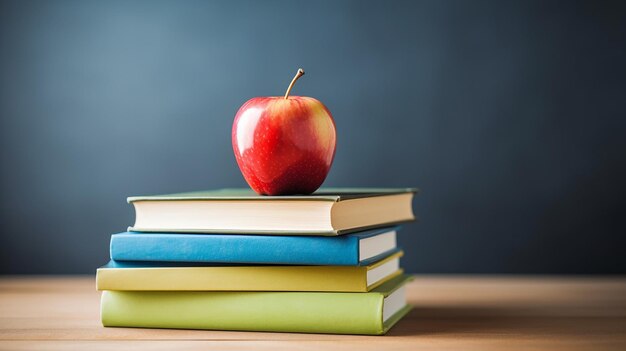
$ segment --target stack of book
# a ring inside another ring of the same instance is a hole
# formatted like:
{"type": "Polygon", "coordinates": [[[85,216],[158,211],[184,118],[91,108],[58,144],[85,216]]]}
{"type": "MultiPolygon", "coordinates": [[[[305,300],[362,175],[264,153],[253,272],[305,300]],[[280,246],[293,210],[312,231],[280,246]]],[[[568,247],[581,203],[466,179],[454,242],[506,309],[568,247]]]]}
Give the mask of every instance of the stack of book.
{"type": "Polygon", "coordinates": [[[382,335],[411,309],[405,298],[405,284],[411,278],[404,274],[398,262],[404,252],[396,245],[397,224],[413,220],[412,201],[416,189],[326,189],[309,196],[260,196],[242,188],[157,196],[132,197],[127,200],[135,207],[136,223],[126,232],[112,235],[110,244],[111,262],[97,270],[97,289],[103,291],[101,299],[101,318],[104,326],[294,332],[382,335]]]}

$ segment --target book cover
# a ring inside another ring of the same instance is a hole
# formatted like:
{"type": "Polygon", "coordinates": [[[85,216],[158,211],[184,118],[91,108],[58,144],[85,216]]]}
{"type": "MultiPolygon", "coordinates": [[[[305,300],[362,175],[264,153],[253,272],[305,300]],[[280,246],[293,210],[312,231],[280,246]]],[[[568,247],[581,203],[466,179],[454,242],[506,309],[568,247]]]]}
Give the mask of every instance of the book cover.
{"type": "Polygon", "coordinates": [[[260,195],[248,188],[230,188],[159,195],[137,196],[128,197],[127,200],[130,203],[138,201],[163,201],[186,200],[205,200],[228,201],[232,200],[265,201],[326,201],[335,202],[352,199],[408,193],[414,193],[418,192],[418,188],[321,188],[310,195],[286,195],[276,196],[260,195]]]}
{"type": "Polygon", "coordinates": [[[400,275],[368,293],[294,292],[173,292],[103,291],[101,299],[101,317],[103,325],[107,327],[132,327],[229,330],[345,334],[382,335],[411,310],[404,295],[404,285],[411,277],[404,275],[400,275]]]}
{"type": "Polygon", "coordinates": [[[367,266],[294,266],[272,265],[240,266],[225,265],[221,266],[205,266],[187,267],[175,265],[169,266],[123,262],[123,263],[113,261],[97,270],[96,282],[98,290],[157,291],[318,291],[341,292],[367,292],[388,280],[403,273],[398,262],[403,252],[399,252],[367,266]]]}
{"type": "Polygon", "coordinates": [[[276,264],[297,265],[335,265],[342,266],[367,265],[397,251],[396,240],[397,227],[387,227],[341,236],[330,237],[318,236],[288,236],[220,234],[208,235],[203,234],[149,233],[126,232],[112,235],[110,243],[110,256],[112,260],[125,261],[161,261],[165,262],[222,263],[276,264]]]}

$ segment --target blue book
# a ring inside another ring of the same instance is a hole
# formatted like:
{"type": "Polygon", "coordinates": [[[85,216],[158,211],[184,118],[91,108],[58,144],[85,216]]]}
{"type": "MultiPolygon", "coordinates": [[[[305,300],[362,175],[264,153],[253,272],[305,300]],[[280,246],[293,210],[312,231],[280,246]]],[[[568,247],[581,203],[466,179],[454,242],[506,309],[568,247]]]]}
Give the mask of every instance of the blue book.
{"type": "Polygon", "coordinates": [[[111,259],[118,261],[145,261],[209,263],[283,264],[292,265],[366,265],[399,251],[396,241],[397,227],[388,227],[335,237],[313,236],[289,236],[214,234],[182,234],[126,232],[112,235],[110,246],[111,259]]]}

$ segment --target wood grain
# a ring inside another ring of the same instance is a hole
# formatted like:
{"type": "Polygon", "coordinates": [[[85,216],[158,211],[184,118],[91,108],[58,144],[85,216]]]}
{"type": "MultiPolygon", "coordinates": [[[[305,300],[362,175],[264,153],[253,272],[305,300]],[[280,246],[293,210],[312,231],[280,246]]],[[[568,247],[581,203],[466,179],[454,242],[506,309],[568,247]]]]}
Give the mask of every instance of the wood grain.
{"type": "Polygon", "coordinates": [[[306,350],[311,349],[358,350],[382,350],[386,349],[411,350],[453,349],[474,350],[626,350],[626,278],[615,277],[593,278],[478,276],[418,276],[408,289],[409,299],[416,308],[385,336],[365,336],[243,332],[117,328],[102,328],[99,319],[99,294],[95,289],[94,277],[0,277],[0,350],[107,350],[116,348],[138,350],[197,350],[210,348],[224,350],[251,348],[262,350],[306,350]]]}

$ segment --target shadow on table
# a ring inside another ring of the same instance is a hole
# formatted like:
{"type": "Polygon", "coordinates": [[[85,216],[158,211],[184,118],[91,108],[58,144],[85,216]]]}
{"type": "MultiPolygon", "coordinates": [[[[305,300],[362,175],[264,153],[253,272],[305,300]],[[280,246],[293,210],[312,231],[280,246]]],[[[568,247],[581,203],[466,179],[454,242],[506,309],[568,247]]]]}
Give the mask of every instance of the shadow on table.
{"type": "MultiPolygon", "coordinates": [[[[416,307],[388,332],[387,336],[449,335],[458,334],[474,334],[479,335],[498,334],[543,335],[548,328],[552,334],[565,336],[570,335],[592,334],[606,326],[600,319],[587,316],[581,316],[557,314],[553,315],[543,313],[538,309],[517,308],[513,307],[507,308],[474,307],[462,306],[432,306],[416,307]]],[[[618,327],[614,332],[619,332],[618,327]]]]}

